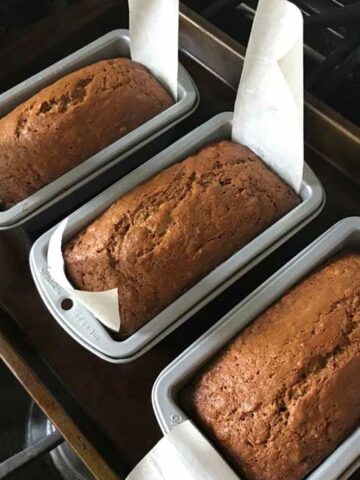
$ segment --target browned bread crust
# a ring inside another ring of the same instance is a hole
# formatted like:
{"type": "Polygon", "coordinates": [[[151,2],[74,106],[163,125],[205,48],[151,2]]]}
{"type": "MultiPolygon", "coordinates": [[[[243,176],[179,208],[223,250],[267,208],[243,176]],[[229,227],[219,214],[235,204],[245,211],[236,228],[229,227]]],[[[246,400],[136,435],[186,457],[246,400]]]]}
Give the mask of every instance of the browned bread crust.
{"type": "Polygon", "coordinates": [[[183,393],[184,404],[195,421],[209,436],[239,472],[243,472],[248,480],[299,480],[317,466],[360,423],[360,253],[348,253],[334,260],[305,279],[260,316],[233,341],[222,352],[194,381],[183,393]]]}
{"type": "Polygon", "coordinates": [[[7,208],[17,203],[57,178],[91,156],[173,104],[172,98],[157,80],[141,65],[126,58],[118,58],[110,60],[104,60],[76,71],[60,79],[20,105],[0,120],[0,198],[7,208]]]}
{"type": "Polygon", "coordinates": [[[117,287],[119,294],[119,305],[121,316],[121,334],[125,337],[132,334],[222,262],[299,203],[299,197],[253,153],[245,147],[230,141],[221,141],[205,147],[196,154],[179,163],[172,166],[131,191],[116,202],[102,215],[66,245],[64,251],[67,272],[71,280],[78,288],[91,291],[99,291],[117,287]]]}

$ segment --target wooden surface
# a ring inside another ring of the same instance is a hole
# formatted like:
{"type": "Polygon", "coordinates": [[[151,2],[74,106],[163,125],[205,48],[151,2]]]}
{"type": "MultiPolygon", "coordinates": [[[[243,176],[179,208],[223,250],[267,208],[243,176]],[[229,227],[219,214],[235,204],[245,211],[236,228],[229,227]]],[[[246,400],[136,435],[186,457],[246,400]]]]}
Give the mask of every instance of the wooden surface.
{"type": "Polygon", "coordinates": [[[42,382],[38,376],[4,334],[0,332],[0,356],[4,362],[39,406],[61,433],[63,437],[72,447],[96,479],[111,480],[115,480],[119,478],[108,465],[91,443],[67,414],[62,406],[53,396],[48,389],[42,382]]]}
{"type": "MultiPolygon", "coordinates": [[[[306,153],[307,161],[321,179],[327,194],[327,204],[320,216],[253,270],[140,359],[126,365],[115,365],[104,362],[82,348],[61,329],[45,308],[33,284],[28,265],[28,254],[31,244],[39,232],[28,235],[20,230],[0,234],[0,263],[2,270],[0,278],[0,302],[6,307],[14,322],[11,327],[1,320],[0,328],[6,338],[19,336],[16,324],[26,336],[19,345],[18,350],[22,354],[28,341],[38,354],[27,355],[25,363],[19,359],[10,365],[9,356],[17,353],[3,343],[1,353],[18,376],[23,368],[22,382],[43,409],[47,409],[46,391],[42,385],[52,385],[52,394],[56,402],[56,408],[50,412],[52,421],[54,413],[61,416],[61,409],[65,408],[68,419],[64,425],[69,429],[67,437],[71,445],[76,446],[76,428],[86,436],[90,446],[95,448],[120,478],[122,474],[134,466],[162,436],[154,416],[151,404],[151,389],[156,378],[163,368],[231,308],[263,281],[314,239],[341,218],[360,214],[360,201],[358,189],[309,149],[306,153]],[[32,373],[26,374],[26,364],[31,367],[32,373]],[[39,366],[39,357],[47,366],[39,366]]],[[[225,85],[211,75],[203,68],[190,59],[181,58],[200,89],[201,103],[197,112],[173,130],[171,140],[178,138],[218,112],[233,109],[234,93],[225,85]]],[[[101,466],[92,464],[91,454],[87,457],[78,445],[77,450],[93,471],[101,466]]],[[[165,142],[157,141],[151,145],[151,152],[160,151],[165,142]]],[[[139,154],[133,164],[147,159],[147,150],[139,154]]],[[[113,177],[108,179],[109,183],[116,180],[118,172],[113,172],[113,177]]],[[[62,431],[62,424],[59,420],[58,426],[62,431]]],[[[48,57],[51,64],[53,53],[48,57]]],[[[99,35],[94,31],[94,38],[99,35]]]]}

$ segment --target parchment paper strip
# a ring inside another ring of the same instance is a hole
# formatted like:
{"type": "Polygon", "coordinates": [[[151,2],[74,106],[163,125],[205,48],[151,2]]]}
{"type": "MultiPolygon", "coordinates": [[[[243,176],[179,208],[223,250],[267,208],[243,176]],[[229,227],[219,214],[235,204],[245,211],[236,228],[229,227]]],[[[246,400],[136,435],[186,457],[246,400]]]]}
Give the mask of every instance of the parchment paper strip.
{"type": "Polygon", "coordinates": [[[247,146],[263,159],[271,168],[299,193],[302,180],[304,156],[303,111],[303,19],[300,10],[294,5],[284,0],[260,0],[253,25],[235,105],[233,131],[233,139],[247,146]]]}
{"type": "Polygon", "coordinates": [[[71,299],[77,300],[89,310],[101,322],[110,329],[118,332],[120,329],[120,316],[118,302],[118,293],[117,289],[113,289],[100,292],[92,292],[75,290],[65,275],[64,262],[62,251],[62,243],[63,235],[67,225],[68,219],[64,219],[59,225],[50,239],[49,243],[47,259],[49,272],[54,280],[65,290],[71,299]]]}
{"type": "Polygon", "coordinates": [[[158,443],[135,468],[127,478],[126,480],[219,480],[239,480],[239,478],[230,468],[222,458],[211,445],[196,429],[188,420],[176,427],[167,435],[161,439],[158,443]]]}
{"type": "Polygon", "coordinates": [[[168,89],[176,101],[177,97],[178,73],[178,46],[179,24],[179,0],[129,0],[130,24],[130,40],[131,58],[149,68],[168,89]]]}

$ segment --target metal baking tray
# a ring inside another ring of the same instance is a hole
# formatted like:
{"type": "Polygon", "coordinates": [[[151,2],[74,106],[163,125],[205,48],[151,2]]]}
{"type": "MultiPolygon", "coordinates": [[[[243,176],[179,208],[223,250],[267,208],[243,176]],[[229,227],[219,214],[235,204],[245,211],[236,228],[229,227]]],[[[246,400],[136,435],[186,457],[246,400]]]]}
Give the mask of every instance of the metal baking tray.
{"type": "MultiPolygon", "coordinates": [[[[74,301],[73,309],[65,311],[60,306],[67,294],[52,279],[48,272],[46,256],[49,239],[54,230],[52,229],[39,238],[33,246],[30,255],[30,263],[33,276],[38,289],[46,305],[60,325],[81,344],[97,355],[111,362],[120,363],[132,360],[143,354],[205,305],[306,224],[320,212],[324,204],[325,196],[322,186],[310,168],[305,164],[303,181],[300,194],[303,202],[215,269],[125,341],[115,341],[98,320],[83,307],[74,301]]],[[[221,113],[185,136],[119,181],[69,216],[68,225],[63,239],[68,239],[96,218],[116,200],[128,191],[171,165],[184,159],[209,142],[219,139],[230,138],[232,126],[232,113],[221,113]]]]}
{"type": "MultiPolygon", "coordinates": [[[[172,106],[94,155],[52,182],[9,209],[0,212],[0,230],[8,229],[22,224],[44,212],[48,207],[58,202],[116,164],[125,160],[128,156],[189,115],[196,109],[199,99],[198,91],[192,79],[183,66],[179,63],[179,70],[178,101],[172,106]]],[[[119,29],[111,32],[101,37],[89,44],[4,93],[0,97],[0,117],[4,116],[18,105],[58,79],[75,70],[104,59],[120,56],[130,57],[130,41],[128,29],[119,29]]]]}
{"type": "MultiPolygon", "coordinates": [[[[312,270],[344,248],[360,248],[360,217],[349,217],[336,224],[307,247],[261,285],[244,300],[234,308],[170,364],[160,375],[155,382],[152,395],[153,406],[159,424],[164,434],[168,433],[177,425],[189,419],[186,414],[178,404],[177,396],[180,389],[187,384],[200,368],[205,364],[235,336],[261,313],[277,300],[288,290],[297,283],[312,270]]],[[[337,480],[340,476],[344,480],[349,477],[359,463],[360,457],[360,426],[319,466],[308,476],[306,480],[337,480]]]]}

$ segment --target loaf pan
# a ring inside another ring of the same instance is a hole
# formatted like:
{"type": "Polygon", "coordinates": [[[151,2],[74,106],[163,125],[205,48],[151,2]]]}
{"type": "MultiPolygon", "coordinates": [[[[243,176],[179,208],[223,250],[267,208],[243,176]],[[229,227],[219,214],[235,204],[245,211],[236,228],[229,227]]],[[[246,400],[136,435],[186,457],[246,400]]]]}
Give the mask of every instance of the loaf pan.
{"type": "MultiPolygon", "coordinates": [[[[305,165],[301,194],[302,203],[278,221],[219,266],[134,334],[124,341],[115,341],[95,317],[77,303],[68,311],[62,310],[61,303],[67,294],[51,278],[48,272],[46,257],[49,239],[54,230],[50,230],[38,239],[31,250],[30,259],[33,276],[42,298],[53,315],[66,331],[80,343],[97,355],[109,361],[119,363],[132,360],[142,354],[190,317],[297,231],[319,213],[324,203],[325,195],[320,183],[309,167],[305,165]]],[[[128,191],[171,165],[182,160],[209,142],[219,139],[230,138],[232,125],[232,113],[223,113],[214,117],[163,151],[119,181],[69,216],[69,220],[64,239],[68,239],[96,218],[116,200],[128,191]]]]}
{"type": "MultiPolygon", "coordinates": [[[[187,416],[178,404],[177,396],[180,389],[190,381],[201,367],[205,364],[235,336],[247,325],[311,271],[341,250],[351,247],[360,248],[360,217],[352,217],[341,221],[331,228],[301,252],[233,309],[187,349],[164,370],[155,382],[152,394],[153,405],[158,422],[164,434],[168,433],[177,425],[187,420],[187,416]]],[[[306,480],[335,480],[340,478],[344,480],[350,476],[360,459],[360,426],[318,467],[308,476],[306,480]]]]}
{"type": "MultiPolygon", "coordinates": [[[[179,64],[179,76],[178,101],[172,106],[94,155],[57,179],[9,209],[0,212],[0,230],[12,228],[21,225],[30,219],[43,213],[47,208],[65,197],[116,164],[125,160],[129,155],[130,148],[132,153],[186,117],[196,109],[198,102],[198,94],[195,84],[185,69],[179,64]]],[[[0,95],[0,117],[4,116],[18,105],[32,96],[43,88],[53,83],[58,79],[71,72],[98,61],[119,56],[130,57],[130,42],[128,30],[114,30],[16,86],[10,90],[0,95]]]]}

